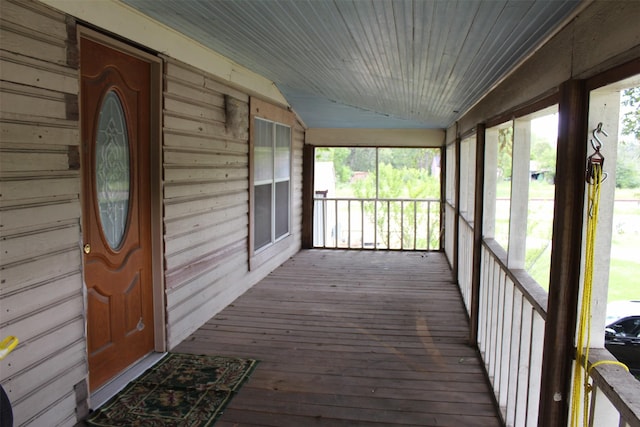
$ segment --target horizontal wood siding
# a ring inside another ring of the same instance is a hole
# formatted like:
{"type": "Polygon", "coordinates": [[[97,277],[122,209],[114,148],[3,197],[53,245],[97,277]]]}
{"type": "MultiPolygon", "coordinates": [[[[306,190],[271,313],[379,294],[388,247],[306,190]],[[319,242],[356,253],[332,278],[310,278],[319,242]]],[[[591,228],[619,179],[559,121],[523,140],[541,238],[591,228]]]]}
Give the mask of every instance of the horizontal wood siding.
{"type": "MultiPolygon", "coordinates": [[[[0,338],[15,334],[22,343],[0,366],[0,379],[13,404],[16,425],[74,425],[86,402],[87,370],[80,223],[81,214],[80,133],[78,118],[78,72],[76,40],[72,20],[38,3],[29,1],[1,0],[0,87],[0,245],[0,338]]],[[[163,93],[163,195],[164,255],[168,348],[174,346],[300,249],[302,195],[302,149],[305,137],[305,128],[297,122],[293,130],[293,199],[292,234],[283,250],[254,270],[248,269],[249,201],[248,95],[221,83],[202,71],[165,57],[166,64],[163,93]]]]}
{"type": "Polygon", "coordinates": [[[0,0],[1,17],[0,32],[0,204],[0,339],[12,334],[20,338],[20,345],[0,364],[0,381],[11,399],[14,413],[14,425],[74,425],[76,421],[76,394],[73,387],[85,381],[87,374],[80,240],[80,220],[79,129],[77,109],[78,79],[74,58],[75,39],[68,40],[65,16],[33,2],[0,0]]]}
{"type": "Polygon", "coordinates": [[[301,197],[302,146],[304,142],[304,129],[299,124],[294,130],[294,198],[293,246],[257,271],[248,272],[249,196],[249,172],[248,95],[223,85],[204,72],[169,58],[165,58],[163,133],[164,214],[165,274],[167,305],[167,332],[169,349],[173,347],[299,249],[301,197]]]}

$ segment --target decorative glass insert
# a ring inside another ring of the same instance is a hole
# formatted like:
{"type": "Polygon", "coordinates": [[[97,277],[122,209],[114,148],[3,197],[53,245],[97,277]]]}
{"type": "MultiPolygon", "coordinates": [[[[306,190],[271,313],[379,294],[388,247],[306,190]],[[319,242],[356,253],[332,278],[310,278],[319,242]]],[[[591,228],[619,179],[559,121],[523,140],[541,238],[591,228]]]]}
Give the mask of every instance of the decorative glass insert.
{"type": "Polygon", "coordinates": [[[126,121],[121,101],[115,91],[110,90],[105,97],[100,111],[96,139],[95,158],[96,187],[102,231],[108,243],[112,249],[117,249],[121,246],[126,230],[130,199],[130,168],[129,145],[126,121]]]}

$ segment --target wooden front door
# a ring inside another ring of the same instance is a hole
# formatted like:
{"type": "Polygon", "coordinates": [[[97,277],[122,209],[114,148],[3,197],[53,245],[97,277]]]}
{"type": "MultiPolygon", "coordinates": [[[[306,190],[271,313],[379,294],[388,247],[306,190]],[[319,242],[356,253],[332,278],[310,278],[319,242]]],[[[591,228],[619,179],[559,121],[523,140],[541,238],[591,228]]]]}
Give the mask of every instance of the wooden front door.
{"type": "Polygon", "coordinates": [[[83,193],[83,241],[85,282],[87,289],[87,323],[90,387],[93,391],[154,349],[154,340],[150,216],[150,63],[92,40],[81,37],[80,47],[83,193]]]}

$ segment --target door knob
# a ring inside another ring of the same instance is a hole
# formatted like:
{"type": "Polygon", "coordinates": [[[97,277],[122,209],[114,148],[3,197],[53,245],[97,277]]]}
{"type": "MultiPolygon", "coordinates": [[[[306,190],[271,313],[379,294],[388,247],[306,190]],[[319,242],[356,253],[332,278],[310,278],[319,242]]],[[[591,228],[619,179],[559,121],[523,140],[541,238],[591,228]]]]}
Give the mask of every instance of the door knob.
{"type": "Polygon", "coordinates": [[[91,252],[91,248],[90,244],[85,244],[83,248],[83,249],[85,253],[85,254],[89,254],[91,252]]]}

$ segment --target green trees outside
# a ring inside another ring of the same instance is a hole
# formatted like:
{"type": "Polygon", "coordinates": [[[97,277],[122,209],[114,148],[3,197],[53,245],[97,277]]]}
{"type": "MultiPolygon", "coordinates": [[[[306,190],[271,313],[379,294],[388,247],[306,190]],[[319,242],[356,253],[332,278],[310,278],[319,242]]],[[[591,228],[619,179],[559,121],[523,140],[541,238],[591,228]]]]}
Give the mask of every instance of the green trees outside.
{"type": "Polygon", "coordinates": [[[380,242],[387,247],[404,247],[411,248],[414,244],[420,248],[439,248],[439,233],[432,232],[427,243],[427,230],[439,230],[438,225],[440,221],[439,210],[440,179],[431,175],[428,169],[404,166],[400,168],[389,163],[380,163],[378,167],[378,176],[371,174],[353,184],[354,195],[359,198],[368,198],[377,185],[380,202],[365,204],[365,211],[370,221],[375,222],[380,242]],[[431,199],[438,202],[402,202],[397,199],[431,199]]]}
{"type": "Polygon", "coordinates": [[[513,137],[513,126],[507,126],[509,127],[500,128],[498,132],[498,176],[504,180],[510,180],[512,172],[513,137]]]}
{"type": "Polygon", "coordinates": [[[389,199],[414,199],[439,198],[440,194],[440,179],[431,175],[428,170],[406,167],[398,168],[388,163],[380,163],[378,169],[378,176],[376,177],[375,173],[368,174],[365,178],[355,181],[352,186],[355,196],[359,198],[369,198],[373,193],[375,196],[375,189],[377,184],[378,190],[378,198],[389,199]]]}
{"type": "Polygon", "coordinates": [[[622,134],[634,137],[636,141],[640,140],[640,87],[626,89],[622,93],[622,99],[621,104],[625,107],[630,107],[630,111],[625,113],[622,120],[622,134]]]}
{"type": "Polygon", "coordinates": [[[350,153],[350,148],[334,147],[327,148],[321,147],[323,148],[316,148],[315,155],[316,161],[327,162],[333,162],[336,176],[336,182],[343,184],[349,182],[352,173],[351,168],[346,160],[350,153]]]}
{"type": "Polygon", "coordinates": [[[623,90],[621,104],[629,109],[623,114],[622,121],[622,138],[619,142],[618,147],[618,154],[616,170],[616,187],[621,189],[636,188],[640,187],[640,167],[638,167],[640,160],[640,87],[623,90]]]}
{"type": "MultiPolygon", "coordinates": [[[[391,165],[394,169],[421,170],[426,171],[426,176],[430,177],[434,174],[431,168],[435,159],[439,167],[440,149],[404,148],[381,148],[359,147],[317,147],[315,156],[316,161],[333,162],[336,173],[336,180],[339,185],[346,186],[351,185],[352,179],[356,180],[364,176],[368,176],[376,173],[376,151],[379,164],[391,165]]],[[[434,197],[439,196],[439,190],[435,193],[432,193],[424,197],[434,197]]],[[[375,185],[372,191],[366,192],[375,194],[375,185]]],[[[402,183],[407,184],[406,178],[402,183]]]]}

